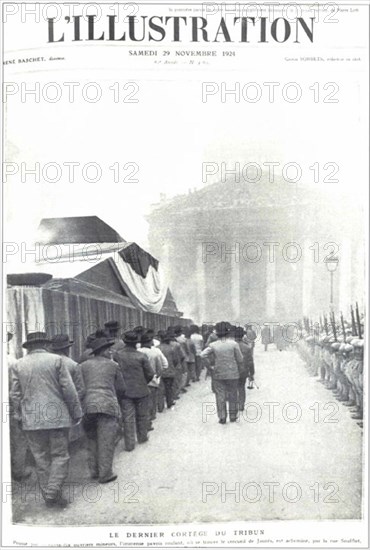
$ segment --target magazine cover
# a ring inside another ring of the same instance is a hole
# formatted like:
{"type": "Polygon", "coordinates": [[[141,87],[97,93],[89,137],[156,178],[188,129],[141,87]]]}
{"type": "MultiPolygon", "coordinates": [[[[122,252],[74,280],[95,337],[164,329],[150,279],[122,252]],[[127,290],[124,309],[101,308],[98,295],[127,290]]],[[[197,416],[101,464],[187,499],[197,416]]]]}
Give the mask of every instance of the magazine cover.
{"type": "Polygon", "coordinates": [[[2,461],[2,547],[194,547],[368,548],[367,392],[368,370],[369,2],[329,2],[6,2],[2,3],[3,154],[2,203],[3,278],[2,461]]]}

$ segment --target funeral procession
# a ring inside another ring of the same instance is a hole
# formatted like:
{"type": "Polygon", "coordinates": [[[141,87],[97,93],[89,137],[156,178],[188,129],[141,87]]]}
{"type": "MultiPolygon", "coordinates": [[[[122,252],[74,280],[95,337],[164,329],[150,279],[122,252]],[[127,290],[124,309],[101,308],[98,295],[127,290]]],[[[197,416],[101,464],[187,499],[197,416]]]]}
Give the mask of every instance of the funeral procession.
{"type": "Polygon", "coordinates": [[[351,519],[361,517],[362,487],[362,441],[364,426],[364,370],[366,319],[362,272],[365,252],[355,242],[356,227],[350,226],[344,237],[323,224],[326,233],[314,234],[312,211],[325,218],[326,214],[302,189],[300,198],[280,193],[273,208],[267,190],[246,200],[236,185],[215,184],[154,204],[148,217],[150,253],[134,242],[127,242],[115,229],[96,215],[39,219],[32,260],[8,271],[6,334],[9,398],[8,408],[11,473],[10,494],[14,522],[46,525],[156,523],[243,519],[351,519]],[[293,200],[305,204],[305,215],[287,218],[283,215],[293,200]],[[300,239],[282,240],[291,231],[300,239]],[[300,248],[300,261],[290,262],[300,248]],[[261,245],[261,228],[267,237],[261,245]],[[320,243],[331,243],[323,251],[320,243]]]}

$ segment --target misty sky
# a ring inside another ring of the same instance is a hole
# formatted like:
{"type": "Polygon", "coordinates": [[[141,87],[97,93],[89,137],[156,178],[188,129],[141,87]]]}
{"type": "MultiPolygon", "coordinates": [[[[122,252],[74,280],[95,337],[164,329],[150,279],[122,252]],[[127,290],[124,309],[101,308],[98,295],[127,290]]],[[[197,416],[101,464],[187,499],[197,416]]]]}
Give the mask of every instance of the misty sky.
{"type": "MultiPolygon", "coordinates": [[[[315,63],[286,61],[293,51],[282,46],[262,50],[251,46],[243,50],[239,45],[232,48],[237,54],[235,59],[212,61],[194,58],[195,65],[181,59],[175,64],[154,64],[153,58],[134,59],[118,48],[95,44],[74,49],[69,45],[54,45],[54,50],[47,50],[42,42],[31,55],[64,54],[66,62],[48,61],[42,64],[6,66],[6,80],[40,86],[41,91],[49,82],[56,82],[63,92],[61,100],[55,103],[42,100],[37,103],[31,98],[22,103],[20,93],[10,96],[6,105],[6,161],[17,162],[17,174],[8,178],[5,188],[6,223],[4,239],[9,240],[29,240],[42,217],[97,215],[110,224],[127,240],[147,246],[147,223],[144,216],[163,193],[170,196],[203,186],[201,162],[259,162],[298,162],[302,168],[302,182],[315,188],[311,167],[316,161],[321,167],[328,162],[334,162],[339,166],[338,183],[326,183],[322,181],[327,173],[321,172],[319,186],[335,201],[343,195],[362,197],[368,184],[366,157],[368,144],[366,123],[367,101],[366,89],[360,86],[366,64],[361,48],[349,52],[342,43],[339,53],[361,61],[315,63]],[[221,90],[222,82],[229,88],[257,81],[263,92],[261,100],[255,103],[230,99],[222,103],[219,91],[202,103],[202,85],[213,81],[221,90]],[[21,182],[22,170],[33,167],[36,161],[42,169],[47,163],[56,162],[62,167],[62,177],[58,183],[36,182],[30,174],[25,182],[21,182]],[[93,80],[102,90],[102,99],[95,103],[85,102],[77,91],[76,101],[70,103],[64,82],[78,82],[80,88],[93,80]],[[127,95],[122,89],[126,82],[135,82],[137,103],[114,102],[110,86],[118,81],[122,96],[127,95]],[[121,166],[121,178],[130,174],[122,168],[127,163],[137,163],[139,183],[124,182],[115,183],[113,170],[108,169],[115,163],[121,166]],[[302,99],[294,104],[282,100],[281,88],[286,82],[297,82],[302,89],[302,99]],[[94,161],[101,166],[102,176],[98,183],[83,182],[82,165],[94,161]],[[334,88],[322,89],[327,82],[335,82],[337,103],[323,103],[322,99],[334,88]],[[278,82],[276,101],[270,103],[264,82],[278,82]],[[65,162],[79,162],[73,182],[69,182],[65,162]],[[319,82],[321,100],[314,104],[312,84],[319,82]]],[[[336,49],[325,50],[319,40],[312,48],[300,55],[333,55],[336,49]]],[[[9,52],[5,58],[19,57],[26,52],[9,52]]],[[[208,183],[220,178],[217,173],[208,183]]]]}

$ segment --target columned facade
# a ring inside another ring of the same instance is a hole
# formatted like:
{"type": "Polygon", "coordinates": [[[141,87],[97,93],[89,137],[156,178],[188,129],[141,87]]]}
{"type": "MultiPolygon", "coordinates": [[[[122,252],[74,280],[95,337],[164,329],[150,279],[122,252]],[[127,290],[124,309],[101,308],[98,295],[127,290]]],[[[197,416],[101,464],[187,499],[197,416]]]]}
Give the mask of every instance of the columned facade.
{"type": "Polygon", "coordinates": [[[332,251],[326,244],[335,242],[340,263],[333,277],[334,309],[348,316],[349,304],[363,301],[364,283],[364,248],[359,239],[362,224],[341,214],[342,203],[335,204],[328,216],[327,200],[303,186],[294,191],[285,183],[269,183],[268,175],[257,185],[229,182],[210,185],[188,195],[182,195],[155,205],[148,217],[150,251],[167,268],[174,298],[184,314],[198,322],[214,322],[222,319],[244,324],[248,320],[261,323],[267,321],[285,323],[307,316],[314,319],[328,311],[330,300],[330,274],[323,259],[332,251]],[[295,249],[302,254],[294,262],[295,249]]]}

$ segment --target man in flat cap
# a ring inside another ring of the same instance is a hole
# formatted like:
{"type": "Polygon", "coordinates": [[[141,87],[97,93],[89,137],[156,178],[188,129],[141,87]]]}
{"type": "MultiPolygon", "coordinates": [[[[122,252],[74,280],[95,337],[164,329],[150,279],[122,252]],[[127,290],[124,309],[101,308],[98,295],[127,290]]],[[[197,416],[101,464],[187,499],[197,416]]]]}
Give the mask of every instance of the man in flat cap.
{"type": "Polygon", "coordinates": [[[227,419],[227,413],[226,402],[229,401],[229,412],[230,422],[235,422],[237,419],[239,406],[238,401],[238,385],[240,373],[243,368],[243,357],[237,342],[230,337],[230,324],[226,322],[221,322],[216,324],[217,341],[210,343],[202,353],[202,357],[213,359],[214,366],[212,375],[218,415],[220,424],[225,424],[227,419]]]}
{"type": "Polygon", "coordinates": [[[111,350],[112,354],[126,347],[119,334],[121,327],[119,322],[115,320],[109,320],[104,325],[107,337],[114,340],[112,347],[111,345],[111,350]]]}
{"type": "Polygon", "coordinates": [[[120,415],[119,401],[124,395],[126,387],[117,363],[111,359],[110,349],[114,344],[114,340],[103,337],[93,339],[91,344],[92,350],[92,357],[81,364],[81,370],[86,390],[84,425],[88,441],[88,450],[89,454],[88,463],[92,479],[98,479],[100,483],[107,483],[113,481],[117,478],[112,469],[118,423],[120,415]]]}
{"type": "Polygon", "coordinates": [[[78,421],[82,416],[82,411],[77,393],[70,374],[60,357],[47,351],[50,341],[45,332],[35,332],[27,335],[27,339],[22,346],[27,349],[28,354],[18,360],[13,370],[12,398],[17,419],[21,422],[36,464],[36,470],[42,494],[47,506],[65,507],[68,503],[62,496],[62,488],[68,474],[69,456],[68,448],[69,444],[69,430],[74,422],[78,421]]]}
{"type": "Polygon", "coordinates": [[[133,331],[127,331],[123,336],[125,348],[118,351],[115,355],[115,359],[118,363],[127,388],[121,403],[124,428],[124,433],[125,447],[127,451],[132,451],[135,446],[135,430],[137,437],[138,443],[143,443],[148,440],[147,431],[148,431],[149,395],[148,383],[153,379],[155,373],[151,367],[147,357],[136,349],[136,345],[138,342],[138,334],[133,331]]]}

